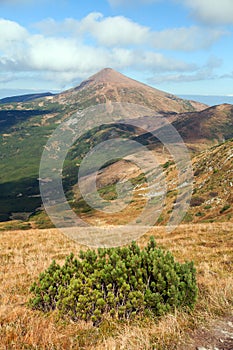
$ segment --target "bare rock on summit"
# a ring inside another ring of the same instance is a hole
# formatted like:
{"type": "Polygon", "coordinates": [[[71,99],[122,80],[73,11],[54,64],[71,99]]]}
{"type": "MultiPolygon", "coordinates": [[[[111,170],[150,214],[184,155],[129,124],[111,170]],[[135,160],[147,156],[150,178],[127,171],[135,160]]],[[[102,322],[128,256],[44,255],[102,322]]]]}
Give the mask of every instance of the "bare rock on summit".
{"type": "Polygon", "coordinates": [[[71,102],[78,101],[88,107],[88,106],[108,102],[106,101],[132,103],[142,105],[152,109],[157,112],[165,112],[178,113],[192,111],[200,111],[207,107],[207,106],[201,103],[182,99],[176,96],[154,88],[145,84],[130,78],[110,68],[105,68],[82,82],[81,84],[58,95],[56,98],[60,100],[70,100],[71,102]]]}

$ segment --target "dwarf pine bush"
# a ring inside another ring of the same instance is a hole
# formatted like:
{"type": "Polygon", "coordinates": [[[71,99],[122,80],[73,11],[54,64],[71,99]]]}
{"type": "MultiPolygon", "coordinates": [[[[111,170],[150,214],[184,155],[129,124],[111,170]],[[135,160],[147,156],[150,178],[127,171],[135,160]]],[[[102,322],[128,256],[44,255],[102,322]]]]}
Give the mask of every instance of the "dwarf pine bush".
{"type": "Polygon", "coordinates": [[[166,252],[156,247],[155,238],[151,238],[148,244],[144,249],[140,249],[134,241],[130,246],[117,248],[99,248],[98,251],[93,250],[81,251],[77,260],[72,253],[67,257],[63,266],[58,265],[54,260],[45,272],[41,273],[37,281],[29,288],[33,295],[29,302],[32,308],[47,311],[58,309],[61,315],[67,316],[74,320],[91,320],[94,324],[98,324],[106,314],[110,315],[115,318],[130,318],[137,314],[152,314],[159,316],[172,311],[176,308],[186,307],[193,308],[197,297],[196,272],[192,261],[183,264],[176,262],[170,252],[166,252]]]}

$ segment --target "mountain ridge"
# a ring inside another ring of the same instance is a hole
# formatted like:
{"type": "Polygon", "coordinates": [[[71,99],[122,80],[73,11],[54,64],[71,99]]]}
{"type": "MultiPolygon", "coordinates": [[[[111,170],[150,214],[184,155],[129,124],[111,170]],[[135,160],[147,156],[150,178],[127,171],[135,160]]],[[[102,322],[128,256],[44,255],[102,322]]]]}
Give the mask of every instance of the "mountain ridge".
{"type": "MultiPolygon", "coordinates": [[[[175,96],[153,88],[125,76],[111,69],[107,68],[95,74],[73,88],[52,96],[48,96],[25,102],[17,102],[0,105],[0,137],[1,141],[0,186],[1,192],[0,205],[1,209],[0,220],[4,221],[12,217],[23,217],[25,212],[36,214],[41,206],[41,202],[38,181],[39,166],[42,153],[48,139],[57,126],[79,111],[85,110],[85,108],[109,101],[116,102],[124,102],[142,105],[160,113],[163,118],[167,118],[180,133],[191,151],[195,154],[229,138],[233,137],[232,123],[233,105],[222,105],[208,108],[204,105],[198,105],[201,110],[197,111],[190,101],[180,99],[175,96]]],[[[115,127],[113,134],[110,129],[95,130],[88,135],[84,135],[83,144],[77,144],[66,164],[67,177],[65,177],[66,191],[71,190],[76,181],[77,167],[85,153],[90,148],[114,134],[120,137],[126,132],[125,136],[135,138],[130,130],[123,130],[115,127]]],[[[161,164],[166,164],[167,160],[164,153],[160,153],[161,164]]],[[[111,169],[113,173],[116,166],[113,165],[108,172],[108,177],[111,185],[110,177],[111,169]]],[[[85,205],[81,202],[77,204],[85,210],[85,205]]],[[[128,166],[127,172],[132,172],[128,164],[121,162],[128,166]]]]}
{"type": "Polygon", "coordinates": [[[22,102],[26,102],[31,101],[37,99],[39,99],[50,96],[50,97],[56,95],[50,92],[46,92],[44,93],[34,93],[30,94],[16,95],[2,98],[1,100],[0,98],[0,104],[5,104],[22,102]]]}
{"type": "Polygon", "coordinates": [[[78,97],[81,103],[85,100],[91,103],[86,103],[87,107],[91,104],[106,103],[109,99],[113,102],[118,102],[135,103],[136,100],[138,104],[144,105],[158,112],[162,111],[171,112],[175,112],[198,111],[207,107],[207,105],[194,101],[185,100],[174,95],[160,90],[128,77],[110,68],[105,68],[86,79],[77,86],[61,93],[54,97],[55,100],[61,101],[65,99],[71,101],[78,97]]]}

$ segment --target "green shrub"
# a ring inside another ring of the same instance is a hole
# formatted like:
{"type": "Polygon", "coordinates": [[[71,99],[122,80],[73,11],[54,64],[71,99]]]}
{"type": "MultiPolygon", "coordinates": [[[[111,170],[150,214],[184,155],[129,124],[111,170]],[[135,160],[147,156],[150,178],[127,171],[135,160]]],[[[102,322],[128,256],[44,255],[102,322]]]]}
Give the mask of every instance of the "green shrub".
{"type": "Polygon", "coordinates": [[[204,209],[207,210],[213,207],[212,206],[212,205],[209,204],[205,206],[204,209]]]}
{"type": "Polygon", "coordinates": [[[129,247],[111,248],[100,248],[96,251],[90,249],[85,252],[81,251],[77,260],[72,253],[67,257],[63,266],[58,265],[54,260],[45,272],[41,273],[37,281],[32,284],[30,291],[35,295],[30,299],[29,304],[32,308],[47,311],[59,309],[61,316],[67,316],[75,321],[82,319],[86,321],[90,320],[95,324],[101,322],[106,314],[119,319],[127,319],[138,314],[151,314],[159,316],[180,307],[193,307],[197,298],[196,273],[192,262],[187,262],[183,264],[174,261],[172,254],[156,247],[155,241],[152,237],[147,246],[141,250],[134,241],[129,247]]]}
{"type": "Polygon", "coordinates": [[[163,164],[163,168],[166,169],[171,165],[175,164],[174,161],[167,161],[167,162],[163,164]]]}
{"type": "Polygon", "coordinates": [[[191,222],[193,219],[193,215],[190,213],[186,213],[183,219],[184,222],[191,222]]]}
{"type": "Polygon", "coordinates": [[[206,216],[205,215],[205,214],[199,211],[199,212],[196,213],[195,216],[200,217],[206,216]]]}
{"type": "Polygon", "coordinates": [[[230,204],[227,204],[225,205],[221,208],[220,213],[223,213],[231,207],[230,204]]]}

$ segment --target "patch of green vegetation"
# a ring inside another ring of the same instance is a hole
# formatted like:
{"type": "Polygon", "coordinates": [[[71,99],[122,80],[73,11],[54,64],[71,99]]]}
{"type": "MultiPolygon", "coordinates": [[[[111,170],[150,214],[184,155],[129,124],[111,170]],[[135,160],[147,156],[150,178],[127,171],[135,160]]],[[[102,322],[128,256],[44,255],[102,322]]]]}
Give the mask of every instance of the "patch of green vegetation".
{"type": "Polygon", "coordinates": [[[145,174],[143,173],[140,174],[136,177],[131,179],[130,182],[131,180],[132,185],[134,185],[134,186],[142,184],[147,183],[147,179],[145,174]]]}
{"type": "Polygon", "coordinates": [[[161,166],[165,169],[167,169],[170,165],[174,165],[175,164],[174,161],[168,161],[161,166]]]}
{"type": "Polygon", "coordinates": [[[158,219],[157,222],[159,224],[163,222],[164,220],[164,218],[162,214],[161,214],[158,219]]]}
{"type": "Polygon", "coordinates": [[[0,165],[0,190],[1,194],[0,203],[0,221],[4,221],[9,220],[11,213],[18,212],[34,212],[41,204],[41,200],[39,196],[39,183],[38,183],[40,159],[45,145],[49,137],[57,126],[56,121],[63,116],[62,108],[59,104],[45,103],[47,105],[40,108],[36,102],[23,103],[24,108],[16,109],[17,105],[16,103],[14,109],[7,105],[1,106],[0,116],[1,126],[0,130],[2,133],[0,137],[1,144],[0,165]],[[47,117],[48,115],[49,119],[42,123],[42,119],[47,117]]]}
{"type": "Polygon", "coordinates": [[[2,109],[2,105],[1,107],[0,114],[0,133],[5,132],[9,130],[12,127],[14,132],[15,131],[22,127],[19,125],[23,122],[27,121],[27,120],[39,115],[42,116],[52,112],[48,110],[30,109],[25,109],[21,110],[13,109],[2,109]]]}
{"type": "Polygon", "coordinates": [[[19,221],[9,221],[0,226],[0,231],[11,230],[24,230],[31,229],[31,224],[29,222],[19,221]]]}
{"type": "Polygon", "coordinates": [[[108,200],[112,200],[117,199],[117,197],[116,184],[110,184],[112,185],[108,185],[101,188],[97,191],[103,199],[108,200]]]}
{"type": "Polygon", "coordinates": [[[7,182],[0,185],[0,190],[1,194],[0,201],[0,206],[1,210],[0,217],[0,221],[4,221],[9,220],[12,213],[17,212],[24,212],[33,213],[37,208],[41,206],[41,199],[39,195],[39,189],[38,180],[35,178],[24,178],[26,179],[21,179],[17,181],[7,182]]]}
{"type": "Polygon", "coordinates": [[[190,213],[186,213],[183,219],[183,222],[192,222],[193,220],[193,215],[190,213]]]}
{"type": "Polygon", "coordinates": [[[39,211],[37,212],[29,218],[29,222],[33,223],[34,226],[39,229],[51,228],[55,227],[53,223],[51,221],[49,217],[45,211],[39,211]]]}
{"type": "Polygon", "coordinates": [[[89,206],[83,198],[75,202],[70,203],[72,207],[73,210],[78,214],[85,213],[89,213],[93,212],[93,208],[89,206]]]}
{"type": "Polygon", "coordinates": [[[168,191],[167,192],[167,197],[172,197],[177,196],[178,192],[177,190],[170,190],[168,191]]]}
{"type": "Polygon", "coordinates": [[[228,210],[231,206],[230,204],[227,204],[223,206],[220,211],[221,214],[228,210]]]}
{"type": "Polygon", "coordinates": [[[32,284],[30,291],[33,295],[28,304],[34,309],[38,309],[47,312],[58,308],[61,317],[66,316],[75,321],[81,320],[92,321],[95,326],[101,323],[106,315],[118,319],[128,319],[140,315],[149,315],[160,316],[179,308],[193,308],[197,299],[196,272],[192,261],[181,264],[175,261],[171,253],[156,247],[155,239],[151,237],[150,241],[146,247],[142,249],[133,241],[129,247],[111,248],[100,248],[96,251],[89,249],[85,252],[81,251],[77,260],[72,253],[66,259],[65,264],[61,267],[54,260],[47,270],[40,274],[38,280],[32,284]]]}
{"type": "Polygon", "coordinates": [[[195,216],[200,217],[206,216],[205,215],[205,214],[199,211],[199,212],[196,213],[195,216]]]}

